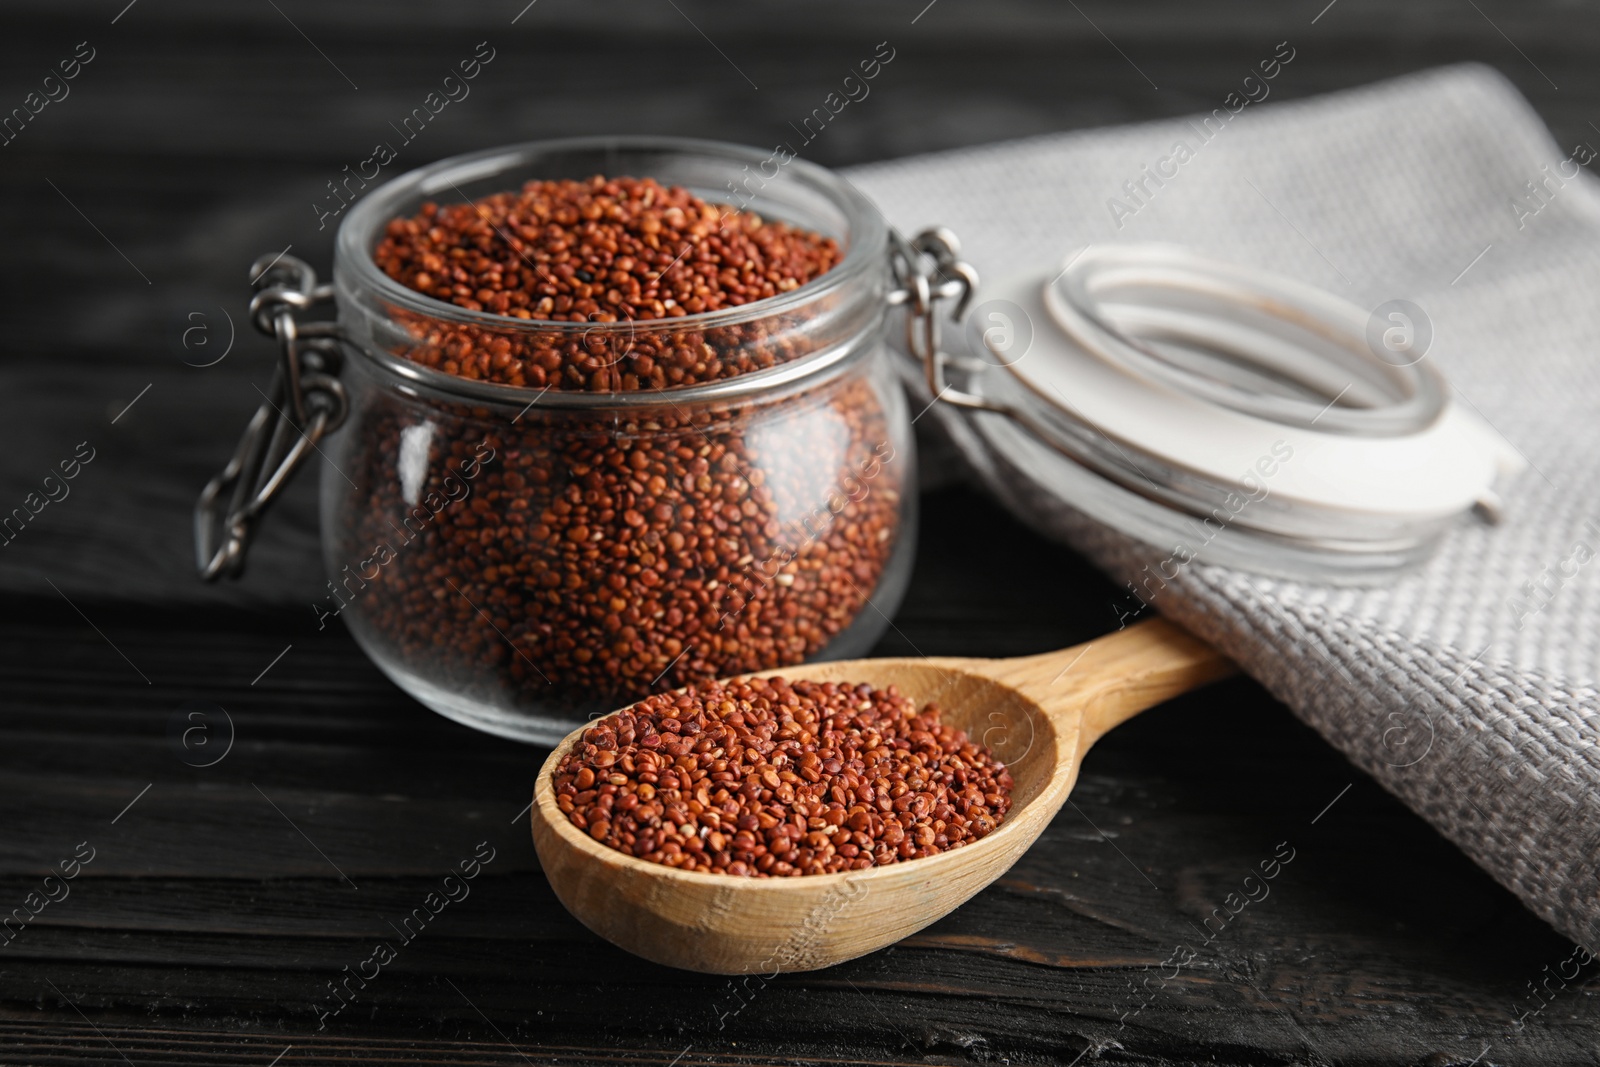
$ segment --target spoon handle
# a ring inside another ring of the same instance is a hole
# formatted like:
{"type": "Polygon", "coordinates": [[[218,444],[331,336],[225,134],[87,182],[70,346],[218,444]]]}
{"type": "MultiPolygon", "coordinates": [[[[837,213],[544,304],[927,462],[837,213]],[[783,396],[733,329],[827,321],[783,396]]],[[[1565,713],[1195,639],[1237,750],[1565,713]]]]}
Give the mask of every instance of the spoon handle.
{"type": "Polygon", "coordinates": [[[1024,692],[1064,728],[1079,720],[1080,751],[1085,750],[1111,729],[1143,710],[1237,672],[1237,667],[1218,652],[1171,622],[1158,618],[1136,624],[1094,640],[1059,651],[998,661],[987,673],[1024,692]]]}

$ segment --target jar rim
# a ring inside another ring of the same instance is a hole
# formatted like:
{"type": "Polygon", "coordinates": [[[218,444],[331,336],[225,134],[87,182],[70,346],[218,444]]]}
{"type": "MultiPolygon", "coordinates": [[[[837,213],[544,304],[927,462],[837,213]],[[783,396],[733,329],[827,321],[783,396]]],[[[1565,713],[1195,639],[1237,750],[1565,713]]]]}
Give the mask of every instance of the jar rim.
{"type": "MultiPolygon", "coordinates": [[[[889,225],[873,203],[841,175],[795,156],[779,166],[818,193],[845,216],[847,243],[843,257],[832,268],[790,291],[737,306],[682,316],[602,322],[525,319],[459,307],[404,286],[379,268],[372,255],[383,226],[400,215],[402,203],[418,195],[431,200],[452,190],[461,195],[459,184],[494,176],[536,156],[570,152],[672,152],[716,158],[755,169],[774,155],[755,148],[713,140],[657,136],[608,135],[529,141],[449,157],[395,176],[357,203],[341,223],[336,237],[336,278],[347,270],[349,281],[396,308],[439,321],[508,333],[592,335],[622,328],[700,331],[738,325],[792,311],[855,282],[875,264],[883,263],[889,246],[889,225]]],[[[853,345],[837,345],[764,370],[707,383],[654,390],[590,392],[508,385],[464,378],[382,353],[356,349],[381,365],[413,381],[446,391],[505,401],[541,396],[540,405],[567,407],[640,406],[668,394],[680,399],[736,395],[779,385],[839,362],[853,345]]]]}
{"type": "MultiPolygon", "coordinates": [[[[675,151],[717,157],[758,167],[773,155],[748,146],[714,140],[660,136],[602,135],[521,142],[449,157],[406,172],[383,184],[355,205],[340,225],[335,243],[342,263],[348,264],[365,285],[410,310],[443,320],[494,329],[533,332],[584,332],[619,324],[519,318],[464,308],[406,287],[378,268],[366,242],[398,214],[394,204],[417,192],[430,199],[460,181],[477,181],[532,155],[582,151],[675,151]]],[[[820,191],[845,213],[852,237],[843,258],[830,269],[790,291],[745,304],[683,316],[630,320],[633,325],[645,322],[699,330],[735,324],[789,308],[833,287],[864,269],[888,240],[888,224],[874,204],[840,174],[795,156],[781,165],[820,191]]]]}

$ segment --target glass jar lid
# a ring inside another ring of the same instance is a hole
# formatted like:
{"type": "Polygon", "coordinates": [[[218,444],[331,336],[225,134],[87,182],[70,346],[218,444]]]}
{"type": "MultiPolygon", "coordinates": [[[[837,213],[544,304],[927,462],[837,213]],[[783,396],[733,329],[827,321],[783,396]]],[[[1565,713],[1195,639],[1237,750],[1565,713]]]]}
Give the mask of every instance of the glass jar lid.
{"type": "Polygon", "coordinates": [[[1470,511],[1492,520],[1500,510],[1497,489],[1523,466],[1515,450],[1454,397],[1404,307],[1380,319],[1339,296],[1273,274],[1205,258],[1169,245],[1120,244],[1085,247],[1058,266],[985,286],[967,330],[969,359],[936,356],[930,383],[941,400],[976,410],[977,441],[1041,512],[1064,506],[1161,549],[1182,546],[1205,560],[1288,577],[1369,582],[1427,558],[1447,528],[1470,511]]]}

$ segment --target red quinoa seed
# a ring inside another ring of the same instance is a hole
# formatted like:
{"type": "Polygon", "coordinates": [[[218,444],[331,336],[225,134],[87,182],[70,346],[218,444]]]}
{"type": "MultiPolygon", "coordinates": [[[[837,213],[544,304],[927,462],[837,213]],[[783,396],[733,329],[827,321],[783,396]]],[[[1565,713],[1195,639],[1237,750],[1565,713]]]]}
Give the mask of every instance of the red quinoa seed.
{"type": "Polygon", "coordinates": [[[655,696],[597,721],[559,763],[552,779],[558,806],[574,825],[608,847],[673,868],[754,877],[784,877],[858,870],[929,856],[974,842],[996,829],[1011,807],[1012,777],[1004,766],[962,732],[941,722],[935,704],[920,709],[897,690],[773,678],[723,682],[655,696]]]}
{"type": "MultiPolygon", "coordinates": [[[[347,472],[354,483],[336,533],[335,559],[370,562],[375,544],[393,545],[392,561],[344,579],[343,597],[361,597],[358,626],[404,668],[465,696],[542,707],[614,706],[656,690],[795,664],[820,651],[851,625],[874,592],[898,541],[903,464],[895,462],[885,402],[870,376],[851,371],[800,392],[691,404],[666,391],[660,405],[594,414],[529,405],[518,414],[467,403],[415,400],[378,391],[352,414],[347,472]],[[420,469],[424,480],[408,488],[397,472],[420,469]],[[418,501],[453,501],[419,510],[418,501]]],[[[463,308],[503,316],[506,326],[463,324],[398,309],[391,312],[413,339],[396,354],[452,375],[539,390],[669,390],[752,372],[809,354],[820,341],[805,330],[810,312],[785,312],[707,329],[678,323],[683,314],[729,308],[787,293],[835,267],[842,253],[833,239],[706,202],[648,179],[594,177],[583,181],[539,181],[471,203],[425,205],[415,217],[393,220],[373,255],[380,268],[404,285],[463,308]]]]}

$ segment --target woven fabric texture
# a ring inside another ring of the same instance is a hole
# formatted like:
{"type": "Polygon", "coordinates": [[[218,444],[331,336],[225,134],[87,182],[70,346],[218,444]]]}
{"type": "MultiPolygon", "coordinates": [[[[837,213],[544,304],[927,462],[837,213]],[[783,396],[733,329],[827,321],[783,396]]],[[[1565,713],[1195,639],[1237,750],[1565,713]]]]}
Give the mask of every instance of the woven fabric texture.
{"type": "MultiPolygon", "coordinates": [[[[1216,644],[1357,764],[1419,813],[1559,931],[1600,951],[1600,564],[1600,512],[1593,495],[1600,476],[1600,187],[1565,160],[1592,158],[1590,145],[1557,145],[1514,88],[1485,67],[1445,68],[1336,95],[1283,104],[1219,99],[1210,126],[1184,120],[1042,138],[857,168],[849,176],[904,233],[941,223],[961,235],[965,257],[989,278],[1046,265],[1085,242],[1165,240],[1311,282],[1370,308],[1401,297],[1423,308],[1435,332],[1427,358],[1437,360],[1462,402],[1477,410],[1530,464],[1506,496],[1506,519],[1497,527],[1463,520],[1424,568],[1376,588],[1346,588],[1271,579],[1195,560],[1161,589],[1152,606],[1216,644]],[[1181,141],[1189,152],[1163,184],[1139,180],[1181,141]]],[[[1152,561],[1151,550],[1068,509],[1009,490],[959,418],[939,416],[973,464],[1023,518],[1080,548],[1122,581],[1152,561]]],[[[1276,85],[1295,79],[1292,59],[1278,70],[1276,85]]]]}

